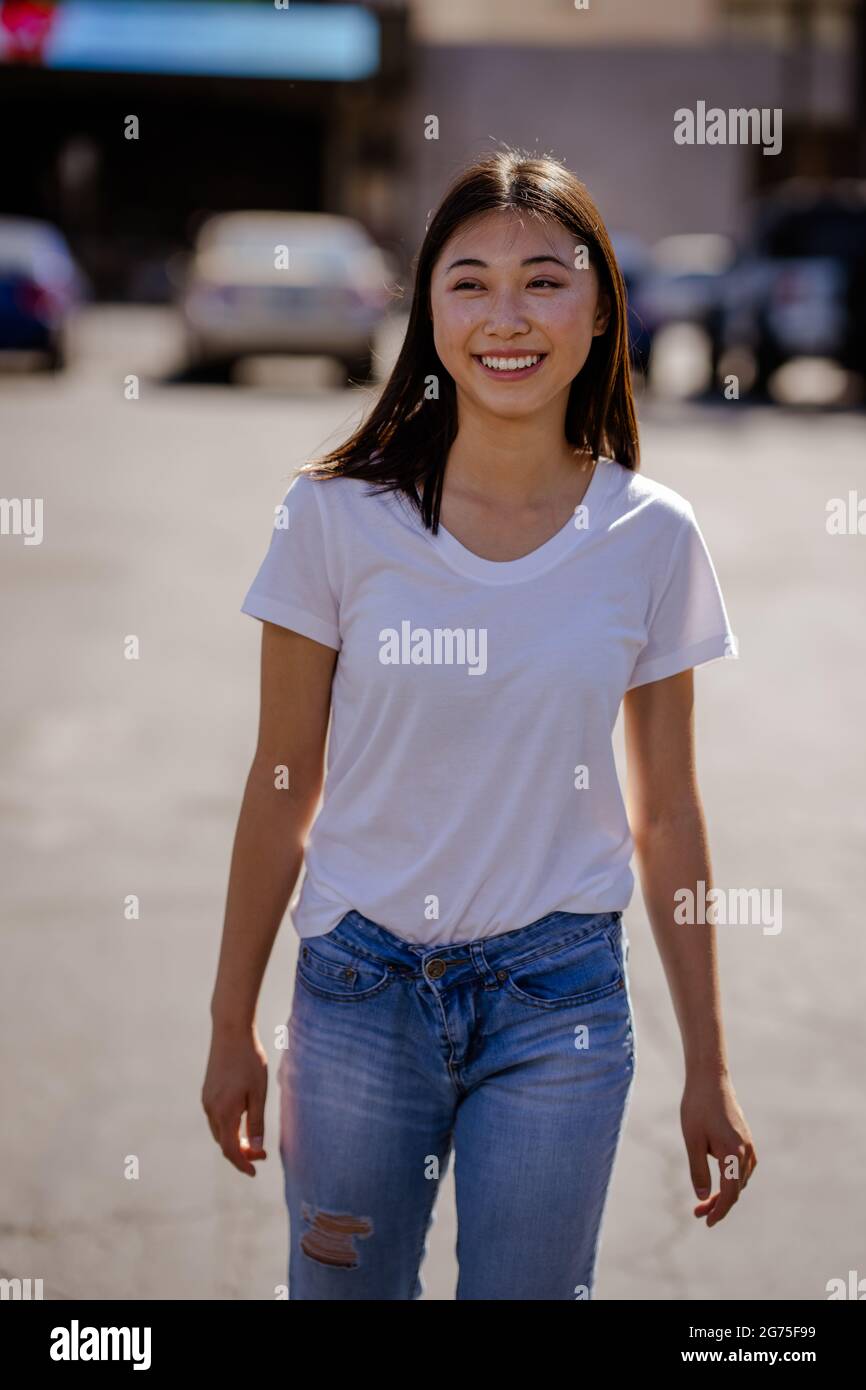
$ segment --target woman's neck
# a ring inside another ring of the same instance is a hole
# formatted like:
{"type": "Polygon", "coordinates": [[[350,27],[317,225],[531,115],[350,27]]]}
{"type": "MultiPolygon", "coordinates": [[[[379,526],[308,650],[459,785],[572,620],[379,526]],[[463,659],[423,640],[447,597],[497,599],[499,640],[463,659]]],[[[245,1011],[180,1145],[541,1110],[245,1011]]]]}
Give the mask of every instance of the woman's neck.
{"type": "Polygon", "coordinates": [[[468,449],[458,438],[449,452],[443,490],[469,497],[495,497],[504,507],[531,508],[558,493],[579,486],[579,477],[590,478],[593,470],[594,458],[591,450],[577,448],[562,440],[558,447],[545,455],[523,453],[503,447],[487,453],[468,449]]]}

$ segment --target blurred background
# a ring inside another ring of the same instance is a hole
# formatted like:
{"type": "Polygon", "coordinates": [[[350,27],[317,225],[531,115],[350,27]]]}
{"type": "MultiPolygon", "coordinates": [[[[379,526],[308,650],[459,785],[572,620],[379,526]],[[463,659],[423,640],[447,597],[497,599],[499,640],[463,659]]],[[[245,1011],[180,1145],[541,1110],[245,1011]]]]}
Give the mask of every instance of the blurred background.
{"type": "MultiPolygon", "coordinates": [[[[342,440],[372,401],[402,342],[414,257],[431,211],[464,162],[505,142],[561,158],[589,187],[605,218],[627,282],[644,470],[692,500],[728,600],[742,660],[697,673],[702,779],[718,883],[785,889],[785,930],[719,929],[732,1067],[762,1163],[738,1209],[712,1232],[695,1221],[678,1117],[682,1069],[676,1026],[638,892],[629,914],[639,1059],[637,1085],[605,1223],[598,1298],[813,1299],[862,1261],[862,1000],[863,940],[855,908],[862,886],[863,544],[859,527],[866,342],[866,0],[595,0],[584,10],[568,0],[381,0],[370,4],[221,0],[0,0],[0,450],[5,498],[42,499],[45,534],[29,545],[4,507],[0,557],[7,593],[0,812],[4,829],[4,1101],[15,1122],[4,1135],[0,1276],[44,1278],[46,1298],[269,1298],[286,1273],[274,1086],[269,1097],[269,1157],[253,1190],[219,1155],[198,1105],[233,824],[255,735],[259,629],[237,611],[269,538],[271,510],[298,464],[342,440]],[[783,145],[675,143],[674,111],[697,106],[781,110],[783,145]],[[854,519],[845,536],[827,533],[827,507],[841,497],[854,519]]],[[[454,1211],[448,1173],[423,1268],[428,1299],[454,1298],[454,1211]]],[[[258,1028],[267,1047],[287,1012],[296,942],[286,922],[268,970],[258,1028]]]]}

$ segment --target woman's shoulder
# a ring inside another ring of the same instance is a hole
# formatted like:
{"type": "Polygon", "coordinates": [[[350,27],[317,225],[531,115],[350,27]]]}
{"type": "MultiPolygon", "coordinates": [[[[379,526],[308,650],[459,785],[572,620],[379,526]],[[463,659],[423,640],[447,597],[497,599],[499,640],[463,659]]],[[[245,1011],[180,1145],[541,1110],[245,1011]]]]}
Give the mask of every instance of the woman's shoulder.
{"type": "Polygon", "coordinates": [[[316,464],[305,464],[298,469],[291,483],[291,490],[298,489],[298,498],[314,497],[320,506],[353,505],[366,495],[371,484],[368,479],[341,474],[318,473],[314,471],[316,464]]]}
{"type": "Polygon", "coordinates": [[[687,519],[694,519],[693,506],[686,497],[671,487],[641,472],[626,467],[614,459],[607,459],[607,465],[612,468],[614,482],[612,490],[621,514],[642,512],[662,524],[666,523],[676,530],[687,519]]]}
{"type": "Polygon", "coordinates": [[[390,492],[374,491],[370,479],[342,474],[316,474],[305,465],[298,470],[293,479],[286,497],[288,509],[294,508],[299,514],[318,518],[325,534],[358,537],[378,532],[389,516],[395,513],[395,495],[390,492]]]}
{"type": "Polygon", "coordinates": [[[303,465],[295,474],[290,483],[287,494],[287,501],[295,503],[300,508],[319,511],[322,515],[331,518],[344,511],[357,509],[369,485],[366,480],[339,474],[318,474],[309,470],[315,465],[303,465]]]}

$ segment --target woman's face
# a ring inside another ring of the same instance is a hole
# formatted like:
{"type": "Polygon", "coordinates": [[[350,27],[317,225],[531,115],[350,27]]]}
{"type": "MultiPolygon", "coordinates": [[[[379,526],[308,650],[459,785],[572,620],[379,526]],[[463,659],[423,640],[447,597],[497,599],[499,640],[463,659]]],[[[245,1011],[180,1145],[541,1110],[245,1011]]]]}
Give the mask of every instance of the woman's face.
{"type": "Polygon", "coordinates": [[[540,222],[505,209],[480,214],[451,235],[432,270],[430,299],[435,345],[442,363],[454,379],[459,392],[491,412],[511,419],[535,412],[568,393],[572,381],[585,365],[593,337],[605,331],[610,311],[607,294],[601,293],[595,267],[580,265],[586,254],[569,231],[556,221],[540,222]],[[520,368],[520,359],[539,357],[520,368]]]}

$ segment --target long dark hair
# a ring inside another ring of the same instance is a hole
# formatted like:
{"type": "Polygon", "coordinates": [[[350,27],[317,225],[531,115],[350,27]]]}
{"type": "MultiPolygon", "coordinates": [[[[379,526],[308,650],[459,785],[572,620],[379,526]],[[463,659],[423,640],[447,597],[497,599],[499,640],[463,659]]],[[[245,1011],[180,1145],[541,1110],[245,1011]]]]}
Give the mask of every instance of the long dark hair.
{"type": "Polygon", "coordinates": [[[436,352],[429,303],[432,270],[448,238],[468,219],[490,210],[509,209],[561,223],[584,246],[610,301],[611,311],[605,332],[593,338],[587,361],[572,382],[565,419],[565,438],[578,449],[591,449],[594,459],[603,454],[636,471],[639,465],[638,432],[632,392],[624,283],[602,217],[586,186],[557,159],[507,147],[468,165],[452,183],[431,222],[415,261],[415,283],[407,329],[399,357],[370,415],[339,448],[305,465],[301,471],[317,478],[345,476],[367,480],[373,491],[403,491],[420,511],[426,527],[436,533],[447,457],[458,430],[456,386],[436,352]],[[438,381],[439,395],[435,401],[424,397],[431,377],[438,381]],[[423,482],[423,497],[416,489],[423,482]]]}

